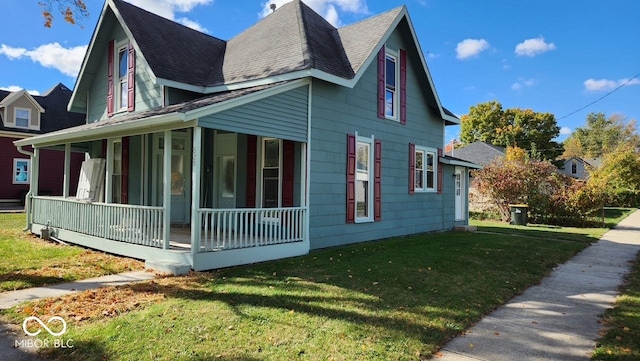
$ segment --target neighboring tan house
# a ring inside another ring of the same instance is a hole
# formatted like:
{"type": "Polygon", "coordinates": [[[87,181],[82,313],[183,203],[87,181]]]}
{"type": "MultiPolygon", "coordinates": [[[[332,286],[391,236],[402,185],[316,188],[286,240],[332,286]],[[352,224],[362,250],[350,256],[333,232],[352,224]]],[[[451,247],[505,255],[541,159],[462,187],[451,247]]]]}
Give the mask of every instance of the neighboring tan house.
{"type": "MultiPolygon", "coordinates": [[[[481,166],[485,166],[497,159],[504,158],[506,151],[504,147],[494,145],[478,141],[453,150],[453,155],[458,158],[471,163],[477,164],[481,166]]],[[[495,205],[487,198],[480,194],[474,186],[473,181],[473,174],[471,174],[470,179],[469,192],[468,196],[469,202],[469,211],[480,211],[495,210],[495,205]]]]}
{"type": "Polygon", "coordinates": [[[571,177],[583,180],[588,179],[590,171],[600,166],[603,161],[599,158],[592,159],[576,157],[572,157],[563,161],[563,166],[559,170],[560,173],[567,175],[571,177]]]}
{"type": "Polygon", "coordinates": [[[467,194],[468,170],[473,164],[441,155],[446,125],[458,125],[460,120],[441,105],[406,7],[400,7],[337,30],[300,0],[289,2],[229,41],[203,34],[119,0],[106,1],[83,62],[69,110],[88,113],[86,125],[14,142],[20,148],[32,145],[38,149],[68,146],[85,149],[91,159],[85,161],[76,200],[42,196],[36,186],[31,189],[29,227],[36,234],[49,221],[52,235],[65,241],[146,260],[148,267],[179,273],[187,269],[204,270],[307,254],[312,249],[426,232],[448,230],[468,224],[467,194]]]}
{"type": "MultiPolygon", "coordinates": [[[[73,92],[62,84],[58,84],[41,96],[32,95],[24,90],[13,92],[0,90],[0,155],[0,206],[10,206],[24,204],[24,199],[29,189],[30,177],[32,173],[32,163],[29,155],[31,148],[25,148],[25,152],[19,152],[14,145],[14,141],[79,125],[86,123],[84,114],[71,113],[65,110],[73,92]]],[[[76,153],[72,155],[69,163],[71,176],[66,183],[63,174],[60,170],[64,168],[65,156],[63,151],[50,149],[41,153],[39,178],[40,194],[61,196],[70,192],[75,194],[81,164],[84,159],[84,153],[76,153]]]]}

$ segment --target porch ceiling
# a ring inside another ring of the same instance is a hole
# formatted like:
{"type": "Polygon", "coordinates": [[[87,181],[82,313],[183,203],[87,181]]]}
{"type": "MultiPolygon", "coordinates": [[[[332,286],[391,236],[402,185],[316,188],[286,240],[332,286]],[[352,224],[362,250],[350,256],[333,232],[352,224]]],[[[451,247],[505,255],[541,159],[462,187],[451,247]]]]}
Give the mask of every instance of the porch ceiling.
{"type": "Polygon", "coordinates": [[[102,139],[124,135],[130,135],[150,133],[173,128],[191,127],[196,125],[194,119],[206,112],[213,113],[222,109],[226,109],[243,104],[246,96],[265,92],[269,94],[273,91],[278,91],[282,88],[288,88],[288,84],[300,82],[301,81],[288,81],[216,93],[193,100],[168,106],[111,118],[33,137],[19,140],[13,143],[17,146],[26,146],[30,145],[40,147],[102,139]]]}

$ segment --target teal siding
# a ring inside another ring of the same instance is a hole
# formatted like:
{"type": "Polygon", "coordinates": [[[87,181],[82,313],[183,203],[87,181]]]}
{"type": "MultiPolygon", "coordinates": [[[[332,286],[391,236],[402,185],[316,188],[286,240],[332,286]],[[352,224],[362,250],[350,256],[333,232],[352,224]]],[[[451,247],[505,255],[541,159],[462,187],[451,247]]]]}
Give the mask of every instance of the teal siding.
{"type": "MultiPolygon", "coordinates": [[[[162,87],[153,83],[151,70],[145,66],[145,62],[140,52],[136,52],[136,65],[135,84],[136,96],[135,111],[142,111],[157,107],[162,105],[162,87]]],[[[107,117],[107,49],[101,52],[103,56],[99,59],[100,63],[93,81],[89,90],[89,100],[87,112],[87,118],[89,123],[106,119],[107,117]]],[[[117,42],[126,39],[126,34],[122,28],[118,23],[114,28],[108,40],[115,39],[117,42]]],[[[95,46],[103,46],[107,48],[108,44],[96,43],[95,46]]]]}
{"type": "Polygon", "coordinates": [[[312,111],[310,155],[311,166],[310,189],[310,248],[315,249],[343,244],[453,228],[454,223],[454,192],[453,177],[454,167],[446,166],[443,170],[443,194],[423,193],[408,194],[409,143],[432,148],[443,148],[444,124],[439,115],[429,104],[432,98],[425,86],[424,74],[415,54],[415,48],[406,46],[397,30],[386,43],[391,49],[405,48],[409,53],[407,75],[407,124],[377,118],[377,62],[373,62],[353,89],[346,88],[320,81],[314,81],[312,87],[312,111]],[[378,222],[346,224],[346,135],[357,133],[366,137],[373,136],[382,142],[382,220],[378,222]]]}
{"type": "Polygon", "coordinates": [[[307,121],[308,87],[304,86],[292,90],[217,113],[199,119],[199,125],[203,127],[246,134],[264,136],[303,142],[307,142],[307,121]]]}

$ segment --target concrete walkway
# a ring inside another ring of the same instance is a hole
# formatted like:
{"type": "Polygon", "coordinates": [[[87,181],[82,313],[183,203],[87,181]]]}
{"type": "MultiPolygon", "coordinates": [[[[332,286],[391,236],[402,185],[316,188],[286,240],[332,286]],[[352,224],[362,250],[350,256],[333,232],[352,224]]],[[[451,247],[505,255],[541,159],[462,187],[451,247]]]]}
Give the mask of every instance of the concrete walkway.
{"type": "Polygon", "coordinates": [[[447,343],[435,358],[440,361],[464,361],[559,360],[568,361],[589,360],[603,327],[599,322],[599,316],[608,308],[612,307],[624,277],[630,270],[640,248],[640,211],[636,211],[607,233],[597,242],[555,270],[537,286],[532,287],[484,318],[467,332],[447,343]]]}

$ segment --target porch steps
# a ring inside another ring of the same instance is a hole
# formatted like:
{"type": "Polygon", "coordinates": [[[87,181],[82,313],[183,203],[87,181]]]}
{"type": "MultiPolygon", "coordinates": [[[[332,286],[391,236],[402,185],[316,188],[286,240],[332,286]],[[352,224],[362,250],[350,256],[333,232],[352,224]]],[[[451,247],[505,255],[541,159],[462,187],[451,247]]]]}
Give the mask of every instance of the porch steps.
{"type": "Polygon", "coordinates": [[[454,227],[454,231],[459,232],[475,232],[479,229],[478,228],[477,226],[469,225],[465,225],[461,226],[456,226],[454,227]]]}
{"type": "Polygon", "coordinates": [[[187,264],[182,264],[168,261],[146,260],[145,263],[145,269],[149,269],[161,274],[180,275],[184,275],[189,273],[191,269],[191,265],[187,264]]]}

